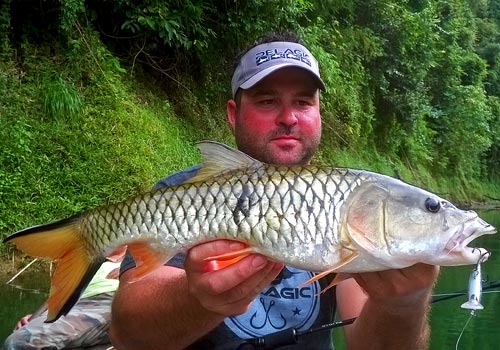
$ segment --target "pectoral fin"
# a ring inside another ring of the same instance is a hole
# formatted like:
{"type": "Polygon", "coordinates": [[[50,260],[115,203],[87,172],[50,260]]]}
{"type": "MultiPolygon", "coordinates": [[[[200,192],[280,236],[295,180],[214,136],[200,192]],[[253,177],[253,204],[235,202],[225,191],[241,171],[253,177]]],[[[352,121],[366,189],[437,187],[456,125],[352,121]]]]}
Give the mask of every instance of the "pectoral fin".
{"type": "MultiPolygon", "coordinates": [[[[307,281],[302,284],[303,286],[314,282],[332,273],[336,273],[338,269],[349,263],[359,256],[359,252],[352,252],[352,253],[344,257],[339,263],[335,265],[331,268],[316,275],[307,281]]],[[[325,288],[320,292],[323,293],[329,289],[344,280],[350,278],[350,274],[341,273],[336,275],[332,282],[325,288]]]]}

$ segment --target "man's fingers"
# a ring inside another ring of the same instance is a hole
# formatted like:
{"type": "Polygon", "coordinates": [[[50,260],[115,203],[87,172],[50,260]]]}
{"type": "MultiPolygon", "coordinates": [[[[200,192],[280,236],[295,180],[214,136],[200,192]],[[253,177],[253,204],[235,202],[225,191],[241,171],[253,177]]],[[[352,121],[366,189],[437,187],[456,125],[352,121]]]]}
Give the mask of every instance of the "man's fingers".
{"type": "Polygon", "coordinates": [[[268,261],[263,255],[253,254],[233,265],[220,270],[203,274],[202,280],[200,282],[206,284],[205,288],[215,294],[220,294],[236,287],[246,281],[255,281],[251,277],[261,270],[267,265],[268,261]]]}
{"type": "Polygon", "coordinates": [[[223,314],[239,314],[245,312],[251,303],[262,290],[274,280],[281,270],[282,265],[271,262],[268,262],[263,269],[259,271],[238,285],[225,292],[218,295],[210,296],[208,302],[212,308],[223,314]]]}
{"type": "Polygon", "coordinates": [[[246,245],[240,242],[228,240],[217,240],[195,246],[187,254],[184,266],[188,278],[189,292],[198,299],[201,305],[207,309],[225,315],[232,315],[245,312],[250,304],[264,288],[272,282],[283,268],[283,264],[270,261],[265,256],[253,253],[230,265],[219,270],[209,272],[205,271],[206,258],[226,254],[244,249],[246,245]]]}

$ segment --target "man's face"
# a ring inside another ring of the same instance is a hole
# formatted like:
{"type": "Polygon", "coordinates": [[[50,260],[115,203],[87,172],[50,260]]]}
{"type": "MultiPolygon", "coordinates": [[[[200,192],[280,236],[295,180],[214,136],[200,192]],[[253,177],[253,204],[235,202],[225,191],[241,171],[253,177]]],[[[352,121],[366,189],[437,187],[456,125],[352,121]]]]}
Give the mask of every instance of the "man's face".
{"type": "Polygon", "coordinates": [[[273,73],[251,88],[241,91],[241,101],[238,106],[234,100],[229,100],[227,108],[228,118],[233,130],[238,148],[253,157],[266,163],[288,165],[308,163],[319,146],[321,135],[321,121],[319,103],[319,89],[310,74],[299,68],[284,68],[273,73]]]}

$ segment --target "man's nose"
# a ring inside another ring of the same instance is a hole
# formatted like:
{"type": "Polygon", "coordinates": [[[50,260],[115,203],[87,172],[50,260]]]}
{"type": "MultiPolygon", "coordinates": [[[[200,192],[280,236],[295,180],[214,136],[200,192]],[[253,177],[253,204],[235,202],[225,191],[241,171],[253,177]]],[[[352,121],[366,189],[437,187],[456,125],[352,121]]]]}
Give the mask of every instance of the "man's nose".
{"type": "Polygon", "coordinates": [[[280,112],[277,118],[277,124],[279,124],[289,126],[296,124],[298,120],[296,112],[294,108],[290,107],[284,106],[280,112]]]}

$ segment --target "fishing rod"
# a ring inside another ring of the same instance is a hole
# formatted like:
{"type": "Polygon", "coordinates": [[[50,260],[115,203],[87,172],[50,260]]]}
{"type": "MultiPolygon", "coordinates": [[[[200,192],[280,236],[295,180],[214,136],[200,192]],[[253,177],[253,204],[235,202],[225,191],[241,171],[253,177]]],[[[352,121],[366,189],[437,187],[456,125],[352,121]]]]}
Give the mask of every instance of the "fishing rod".
{"type": "Polygon", "coordinates": [[[297,344],[299,340],[299,337],[309,334],[345,326],[354,322],[356,318],[351,318],[342,321],[338,321],[320,326],[321,327],[313,328],[304,331],[300,331],[295,328],[290,328],[263,336],[249,339],[240,344],[235,350],[240,350],[275,349],[281,347],[281,346],[297,344]]]}
{"type": "MultiPolygon", "coordinates": [[[[309,334],[312,334],[345,326],[353,323],[357,319],[356,318],[352,318],[323,325],[319,327],[310,329],[305,331],[300,331],[293,327],[277,332],[260,337],[251,338],[246,340],[235,347],[231,347],[231,349],[242,350],[267,350],[275,349],[282,346],[298,344],[299,337],[309,334]]],[[[440,295],[432,298],[431,303],[442,301],[468,294],[468,289],[467,289],[445,295],[440,295]]],[[[487,282],[482,284],[482,289],[485,290],[500,287],[500,280],[492,282],[487,282]]]]}
{"type": "MultiPolygon", "coordinates": [[[[468,294],[468,291],[469,290],[465,289],[460,291],[444,295],[439,295],[433,296],[432,301],[432,303],[449,299],[468,294]]],[[[482,284],[482,287],[483,291],[489,289],[497,288],[500,287],[500,280],[496,280],[498,281],[490,282],[486,282],[482,284]]]]}

